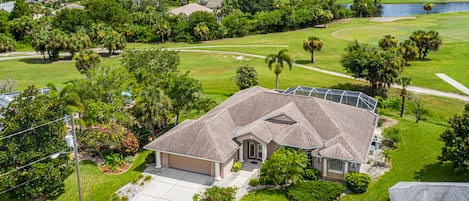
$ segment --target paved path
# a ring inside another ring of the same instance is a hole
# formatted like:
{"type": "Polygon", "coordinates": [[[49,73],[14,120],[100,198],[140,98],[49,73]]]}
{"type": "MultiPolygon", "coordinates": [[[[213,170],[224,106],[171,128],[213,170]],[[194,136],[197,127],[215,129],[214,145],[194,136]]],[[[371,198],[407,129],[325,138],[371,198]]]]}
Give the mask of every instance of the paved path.
{"type": "Polygon", "coordinates": [[[457,81],[455,80],[443,73],[436,73],[434,74],[443,80],[457,89],[468,95],[469,95],[469,89],[467,88],[463,85],[457,81]]]}
{"type": "MultiPolygon", "coordinates": [[[[266,56],[254,54],[227,51],[211,50],[199,50],[205,48],[228,47],[289,47],[286,45],[254,45],[224,45],[216,46],[218,45],[206,46],[190,46],[186,47],[166,48],[165,49],[173,50],[177,50],[183,52],[189,52],[212,53],[220,53],[225,54],[240,55],[249,57],[258,58],[264,59],[266,56]]],[[[413,86],[409,86],[406,90],[416,93],[438,96],[457,99],[465,101],[469,101],[469,96],[466,96],[458,94],[445,92],[427,88],[413,86]]],[[[294,63],[294,65],[303,68],[327,74],[340,77],[357,80],[364,81],[366,80],[353,78],[352,76],[341,73],[336,72],[322,69],[315,67],[294,63]]],[[[4,60],[26,58],[37,57],[42,55],[36,53],[36,55],[25,56],[9,57],[0,58],[0,60],[4,60]]],[[[401,88],[401,86],[395,84],[391,87],[397,88],[401,88]]],[[[13,53],[5,53],[8,55],[13,55],[13,53]]],[[[98,48],[97,51],[104,51],[98,48]]],[[[24,52],[28,54],[32,52],[24,52]]],[[[0,56],[5,55],[5,54],[0,54],[0,56]]]]}

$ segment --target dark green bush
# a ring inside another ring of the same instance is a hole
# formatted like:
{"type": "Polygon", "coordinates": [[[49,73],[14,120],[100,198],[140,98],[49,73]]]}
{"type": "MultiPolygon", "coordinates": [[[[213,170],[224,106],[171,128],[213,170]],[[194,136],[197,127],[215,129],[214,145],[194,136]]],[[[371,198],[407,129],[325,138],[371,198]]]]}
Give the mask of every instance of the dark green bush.
{"type": "Polygon", "coordinates": [[[212,200],[221,201],[232,201],[236,199],[235,196],[238,189],[237,187],[226,187],[224,188],[216,186],[206,189],[206,191],[198,194],[193,195],[193,200],[196,201],[214,201],[212,200]]]}
{"type": "Polygon", "coordinates": [[[393,128],[388,128],[383,131],[383,136],[384,138],[382,142],[383,144],[384,145],[394,149],[395,148],[396,148],[400,140],[399,131],[397,128],[391,127],[393,128]]]}
{"type": "Polygon", "coordinates": [[[259,182],[260,181],[256,178],[252,178],[251,180],[250,178],[249,185],[252,186],[258,186],[259,182]]]}
{"type": "Polygon", "coordinates": [[[299,201],[331,201],[335,200],[345,191],[345,187],[340,184],[335,182],[319,181],[307,181],[294,185],[288,189],[288,195],[291,199],[299,201]]]}
{"type": "Polygon", "coordinates": [[[347,188],[354,193],[363,193],[367,191],[368,185],[371,181],[371,179],[369,175],[363,173],[353,172],[348,172],[345,177],[345,183],[347,188]]]}
{"type": "Polygon", "coordinates": [[[305,171],[304,178],[308,180],[319,180],[321,177],[321,172],[318,170],[314,168],[307,168],[309,169],[305,169],[305,171]]]}

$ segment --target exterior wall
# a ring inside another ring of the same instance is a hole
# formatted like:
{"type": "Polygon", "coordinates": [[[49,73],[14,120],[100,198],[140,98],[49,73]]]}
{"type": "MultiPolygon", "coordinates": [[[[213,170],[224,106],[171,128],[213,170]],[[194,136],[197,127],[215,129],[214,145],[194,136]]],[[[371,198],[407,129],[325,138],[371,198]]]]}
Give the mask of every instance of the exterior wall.
{"type": "Polygon", "coordinates": [[[327,177],[326,175],[325,179],[330,180],[338,181],[342,181],[344,180],[344,176],[343,174],[339,174],[328,172],[327,177]]]}
{"type": "Polygon", "coordinates": [[[316,157],[312,157],[312,163],[314,168],[322,172],[323,170],[323,161],[321,158],[319,163],[318,161],[318,158],[316,157]]]}
{"type": "Polygon", "coordinates": [[[211,166],[214,166],[214,162],[198,159],[181,156],[176,155],[172,154],[168,154],[169,167],[185,170],[189,171],[203,174],[212,175],[211,168],[211,166]]]}
{"type": "Polygon", "coordinates": [[[169,167],[168,154],[166,153],[162,153],[161,151],[161,159],[162,167],[169,167]]]}
{"type": "Polygon", "coordinates": [[[248,140],[244,140],[243,143],[243,159],[244,161],[248,160],[248,147],[249,145],[248,140]]]}
{"type": "Polygon", "coordinates": [[[279,148],[281,146],[279,145],[273,141],[271,141],[267,146],[267,159],[269,159],[273,152],[279,148]]]}
{"type": "Polygon", "coordinates": [[[223,178],[229,174],[231,173],[231,169],[234,162],[235,161],[237,161],[239,152],[237,150],[226,162],[220,165],[220,176],[223,178]]]}
{"type": "MultiPolygon", "coordinates": [[[[329,164],[327,164],[328,171],[327,172],[327,176],[323,179],[327,179],[339,181],[343,181],[346,173],[345,170],[345,161],[343,165],[342,173],[339,173],[335,171],[331,172],[329,169],[329,164]]],[[[323,173],[323,163],[324,161],[322,157],[320,160],[320,162],[318,162],[317,157],[312,157],[313,163],[313,167],[323,173]]],[[[352,167],[352,163],[348,162],[348,172],[352,171],[353,172],[360,172],[360,168],[361,164],[356,162],[355,167],[352,167]]],[[[327,163],[329,163],[331,159],[329,159],[328,158],[327,163]]]]}
{"type": "Polygon", "coordinates": [[[358,163],[355,164],[355,168],[352,168],[352,163],[349,163],[349,171],[356,172],[360,172],[360,169],[361,165],[362,164],[358,163]]]}

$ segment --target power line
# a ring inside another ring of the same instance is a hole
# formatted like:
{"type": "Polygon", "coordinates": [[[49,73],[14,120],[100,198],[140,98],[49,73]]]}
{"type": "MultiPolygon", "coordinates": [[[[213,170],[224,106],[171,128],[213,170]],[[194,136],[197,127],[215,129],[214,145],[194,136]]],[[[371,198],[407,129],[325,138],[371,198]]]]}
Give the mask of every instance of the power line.
{"type": "Polygon", "coordinates": [[[63,150],[59,152],[52,154],[43,158],[37,160],[25,165],[12,170],[2,174],[0,176],[1,177],[16,171],[20,170],[24,168],[40,162],[46,159],[51,158],[56,154],[59,153],[59,154],[65,151],[67,151],[65,150],[67,149],[63,150]]]}
{"type": "Polygon", "coordinates": [[[48,125],[52,123],[54,123],[61,120],[65,120],[66,117],[64,117],[51,121],[48,122],[40,125],[38,126],[32,127],[28,129],[14,133],[7,136],[1,137],[0,140],[2,140],[13,137],[17,135],[23,134],[29,131],[31,131],[38,128],[48,125]]]}

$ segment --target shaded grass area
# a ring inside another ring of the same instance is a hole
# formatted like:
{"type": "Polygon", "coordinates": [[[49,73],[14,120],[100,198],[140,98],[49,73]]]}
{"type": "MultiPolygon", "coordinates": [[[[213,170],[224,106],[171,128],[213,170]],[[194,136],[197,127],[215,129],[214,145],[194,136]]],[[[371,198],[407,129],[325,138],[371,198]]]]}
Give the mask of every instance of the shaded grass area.
{"type": "Polygon", "coordinates": [[[280,190],[273,188],[267,188],[269,189],[265,189],[257,191],[252,192],[242,198],[241,201],[286,201],[290,200],[286,197],[285,193],[280,191],[280,190]]]}
{"type": "MultiPolygon", "coordinates": [[[[137,156],[131,168],[123,174],[115,175],[106,175],[101,172],[97,166],[97,165],[90,161],[83,161],[80,163],[81,179],[83,195],[84,200],[87,201],[91,200],[104,201],[109,200],[111,195],[124,185],[130,182],[143,172],[146,167],[146,160],[152,160],[151,151],[142,151],[137,156]]],[[[76,173],[74,173],[65,180],[65,193],[60,196],[57,200],[62,201],[78,200],[78,190],[77,186],[76,173]]]]}

